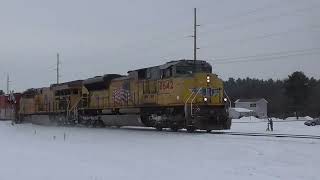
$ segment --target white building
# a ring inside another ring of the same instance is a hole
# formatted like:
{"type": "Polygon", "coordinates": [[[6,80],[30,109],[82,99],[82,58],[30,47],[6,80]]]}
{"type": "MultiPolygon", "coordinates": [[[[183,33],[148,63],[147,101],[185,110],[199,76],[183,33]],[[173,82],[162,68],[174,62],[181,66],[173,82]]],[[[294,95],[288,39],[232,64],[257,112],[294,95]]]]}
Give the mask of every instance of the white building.
{"type": "Polygon", "coordinates": [[[268,115],[267,107],[268,101],[267,101],[263,98],[259,98],[261,99],[239,99],[236,101],[235,102],[235,108],[243,108],[248,109],[253,111],[257,117],[262,118],[266,118],[268,115]]]}

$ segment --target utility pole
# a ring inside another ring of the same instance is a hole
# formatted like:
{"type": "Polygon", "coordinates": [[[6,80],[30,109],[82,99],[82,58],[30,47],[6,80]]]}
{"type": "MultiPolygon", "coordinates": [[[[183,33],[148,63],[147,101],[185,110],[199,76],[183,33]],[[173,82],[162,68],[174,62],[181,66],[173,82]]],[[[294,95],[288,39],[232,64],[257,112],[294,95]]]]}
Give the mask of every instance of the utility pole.
{"type": "Polygon", "coordinates": [[[198,25],[197,22],[197,8],[194,8],[194,36],[193,34],[194,40],[194,65],[196,64],[197,56],[197,51],[199,48],[197,46],[197,27],[201,25],[198,25]]]}
{"type": "Polygon", "coordinates": [[[9,73],[7,75],[7,94],[11,93],[10,92],[10,86],[9,88],[10,84],[9,73]]]}
{"type": "Polygon", "coordinates": [[[56,69],[57,73],[56,71],[57,79],[57,84],[59,84],[59,76],[60,78],[59,70],[60,62],[59,57],[59,53],[57,53],[57,68],[56,69]]]}

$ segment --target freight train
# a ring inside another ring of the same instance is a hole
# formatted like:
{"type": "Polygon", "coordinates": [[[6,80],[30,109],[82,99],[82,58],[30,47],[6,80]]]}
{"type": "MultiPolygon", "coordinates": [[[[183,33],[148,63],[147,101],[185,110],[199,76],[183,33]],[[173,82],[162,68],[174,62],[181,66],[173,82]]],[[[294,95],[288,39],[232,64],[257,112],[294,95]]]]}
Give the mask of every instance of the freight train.
{"type": "Polygon", "coordinates": [[[117,74],[108,74],[83,80],[54,84],[48,87],[33,89],[29,89],[22,93],[18,115],[16,122],[30,122],[40,124],[71,125],[79,125],[95,127],[98,126],[112,126],[116,127],[131,126],[151,127],[161,130],[164,128],[169,128],[176,132],[180,129],[185,129],[189,132],[193,132],[196,130],[205,130],[209,131],[213,130],[230,129],[231,124],[231,120],[228,116],[228,105],[226,96],[224,92],[223,82],[217,75],[212,73],[212,67],[207,61],[180,60],[168,62],[162,65],[129,71],[126,76],[117,74]]]}

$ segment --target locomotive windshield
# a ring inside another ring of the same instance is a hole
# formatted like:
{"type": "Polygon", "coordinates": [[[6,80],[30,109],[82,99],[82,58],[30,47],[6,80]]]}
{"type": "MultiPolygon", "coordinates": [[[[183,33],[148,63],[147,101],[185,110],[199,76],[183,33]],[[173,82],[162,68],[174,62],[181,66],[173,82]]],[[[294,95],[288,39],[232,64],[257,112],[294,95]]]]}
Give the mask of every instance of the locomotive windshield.
{"type": "Polygon", "coordinates": [[[212,69],[211,65],[207,62],[205,61],[197,60],[196,62],[192,60],[180,60],[176,61],[171,61],[159,66],[150,67],[136,70],[128,72],[130,77],[135,77],[142,80],[143,79],[163,79],[172,77],[190,75],[194,73],[212,73],[212,69]]]}
{"type": "Polygon", "coordinates": [[[201,73],[212,73],[212,69],[210,65],[205,63],[206,64],[195,64],[197,65],[191,64],[177,65],[176,68],[176,74],[184,74],[201,73]]]}
{"type": "Polygon", "coordinates": [[[179,74],[192,74],[194,67],[192,66],[177,66],[176,69],[176,73],[179,74]]]}

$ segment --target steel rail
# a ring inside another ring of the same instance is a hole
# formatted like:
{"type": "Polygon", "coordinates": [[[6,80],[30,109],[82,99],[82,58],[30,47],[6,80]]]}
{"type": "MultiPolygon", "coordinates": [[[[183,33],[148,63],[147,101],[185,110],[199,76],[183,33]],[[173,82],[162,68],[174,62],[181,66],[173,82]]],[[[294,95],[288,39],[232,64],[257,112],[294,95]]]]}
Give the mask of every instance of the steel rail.
{"type": "Polygon", "coordinates": [[[257,133],[251,132],[253,133],[239,132],[210,132],[213,134],[229,135],[238,136],[247,136],[264,137],[270,137],[287,138],[292,138],[309,139],[320,139],[320,136],[314,135],[310,135],[292,134],[287,134],[269,133],[257,133]]]}

